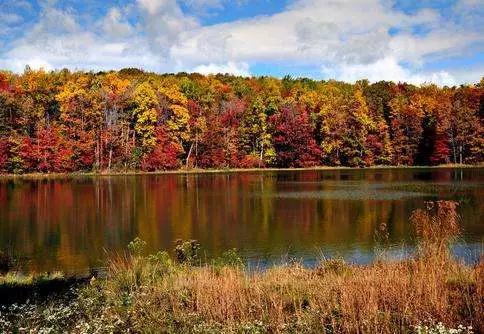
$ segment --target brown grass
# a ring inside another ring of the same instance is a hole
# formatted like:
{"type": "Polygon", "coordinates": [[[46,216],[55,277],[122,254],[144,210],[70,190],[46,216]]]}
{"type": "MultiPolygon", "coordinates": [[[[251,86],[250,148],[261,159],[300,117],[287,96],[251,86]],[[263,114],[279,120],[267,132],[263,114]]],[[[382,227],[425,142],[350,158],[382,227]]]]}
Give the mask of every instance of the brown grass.
{"type": "Polygon", "coordinates": [[[428,203],[427,209],[414,212],[411,219],[415,225],[420,242],[419,252],[414,258],[400,262],[379,262],[365,266],[348,265],[342,260],[322,261],[318,267],[310,269],[297,265],[275,267],[266,271],[249,273],[240,267],[206,265],[199,267],[175,264],[164,254],[148,257],[137,254],[112,259],[107,279],[94,282],[83,293],[85,300],[91,300],[86,312],[88,320],[101,315],[119,331],[149,332],[294,333],[405,333],[413,330],[415,325],[441,323],[455,328],[459,325],[473,326],[477,331],[484,332],[483,309],[483,264],[469,267],[451,258],[447,247],[458,232],[457,204],[453,202],[428,203]]]}
{"type": "Polygon", "coordinates": [[[160,274],[156,268],[134,260],[128,267],[114,265],[109,279],[90,288],[99,292],[106,305],[101,311],[109,314],[108,318],[121,320],[121,327],[130,328],[136,331],[177,330],[190,331],[201,325],[222,329],[226,332],[236,331],[245,325],[250,327],[260,323],[269,332],[285,332],[289,331],[323,333],[386,333],[405,332],[417,324],[442,322],[451,327],[456,327],[460,324],[471,325],[475,328],[483,329],[482,318],[482,265],[475,268],[470,268],[454,263],[444,263],[415,260],[398,263],[380,263],[370,266],[350,266],[343,271],[332,271],[306,269],[297,265],[274,268],[263,273],[247,274],[239,269],[226,267],[216,270],[212,267],[192,268],[178,268],[172,272],[160,274]]]}
{"type": "MultiPolygon", "coordinates": [[[[434,202],[412,214],[411,221],[415,226],[419,244],[415,257],[401,262],[379,261],[369,265],[349,265],[341,259],[322,260],[316,268],[306,268],[298,264],[279,266],[260,272],[247,272],[233,249],[209,264],[201,265],[197,257],[198,245],[194,240],[177,243],[177,263],[165,252],[143,256],[144,241],[137,239],[129,244],[129,253],[111,259],[106,278],[92,279],[90,284],[80,289],[76,299],[25,307],[4,313],[0,310],[0,332],[38,332],[111,333],[404,333],[417,332],[415,326],[441,323],[448,328],[456,328],[460,325],[473,327],[475,333],[484,333],[484,279],[484,262],[470,267],[452,258],[448,247],[459,232],[457,204],[453,202],[434,202]]],[[[424,331],[417,333],[451,333],[450,331],[424,331]]],[[[467,329],[453,333],[471,333],[467,329]]]]}

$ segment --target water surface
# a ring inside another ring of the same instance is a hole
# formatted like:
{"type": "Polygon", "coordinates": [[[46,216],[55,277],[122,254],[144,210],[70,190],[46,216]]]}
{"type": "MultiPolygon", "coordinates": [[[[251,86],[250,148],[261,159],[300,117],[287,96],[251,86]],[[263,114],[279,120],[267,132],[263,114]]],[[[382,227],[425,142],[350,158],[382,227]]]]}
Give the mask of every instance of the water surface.
{"type": "Polygon", "coordinates": [[[269,262],[289,258],[301,259],[310,264],[320,256],[343,256],[353,262],[368,263],[382,248],[397,256],[405,255],[413,245],[412,228],[407,220],[413,209],[423,207],[426,200],[451,199],[460,202],[459,212],[462,217],[463,235],[454,252],[468,261],[475,261],[482,252],[484,232],[484,169],[425,169],[380,169],[281,171],[201,174],[174,174],[123,176],[81,176],[30,180],[26,179],[0,180],[0,248],[16,255],[26,269],[38,271],[63,270],[69,272],[79,272],[102,265],[107,252],[121,251],[137,236],[147,241],[150,250],[172,249],[175,239],[198,239],[209,257],[229,248],[236,248],[254,265],[264,265],[269,262]],[[388,238],[377,232],[381,226],[386,226],[388,238]]]}

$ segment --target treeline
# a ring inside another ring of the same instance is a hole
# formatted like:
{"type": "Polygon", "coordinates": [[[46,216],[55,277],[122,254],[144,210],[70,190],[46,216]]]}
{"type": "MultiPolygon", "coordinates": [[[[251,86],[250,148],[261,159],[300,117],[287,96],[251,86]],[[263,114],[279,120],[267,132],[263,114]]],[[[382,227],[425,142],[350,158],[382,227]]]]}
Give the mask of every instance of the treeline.
{"type": "Polygon", "coordinates": [[[320,166],[431,165],[451,163],[477,164],[483,161],[484,147],[484,79],[476,85],[440,88],[434,85],[416,86],[404,83],[380,82],[370,84],[365,79],[354,84],[333,81],[319,81],[286,77],[281,80],[269,77],[247,78],[224,75],[206,76],[185,73],[160,75],[133,69],[124,69],[117,72],[71,72],[67,70],[48,72],[27,69],[21,75],[0,71],[0,173],[97,171],[112,170],[160,170],[197,167],[203,168],[298,167],[320,166]]]}

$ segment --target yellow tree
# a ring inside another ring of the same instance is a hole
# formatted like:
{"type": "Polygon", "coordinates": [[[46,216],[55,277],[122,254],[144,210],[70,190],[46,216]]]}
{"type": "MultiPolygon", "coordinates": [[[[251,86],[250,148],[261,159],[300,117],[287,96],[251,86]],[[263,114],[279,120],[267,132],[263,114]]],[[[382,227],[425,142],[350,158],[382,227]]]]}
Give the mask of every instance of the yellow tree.
{"type": "Polygon", "coordinates": [[[393,162],[396,165],[413,165],[417,154],[423,131],[422,124],[423,113],[420,107],[420,103],[416,101],[417,97],[413,94],[411,99],[408,93],[400,92],[393,97],[389,103],[390,109],[390,119],[393,148],[394,149],[393,162]]]}
{"type": "Polygon", "coordinates": [[[33,133],[39,122],[42,122],[49,126],[51,119],[55,117],[56,110],[52,108],[55,104],[55,97],[59,90],[60,86],[56,79],[57,73],[48,74],[43,70],[31,70],[30,68],[26,68],[24,74],[20,77],[19,84],[23,92],[22,99],[25,106],[24,111],[24,117],[25,123],[24,127],[29,133],[33,133]]]}
{"type": "Polygon", "coordinates": [[[188,108],[188,100],[181,92],[178,86],[174,84],[164,87],[160,87],[158,91],[160,98],[162,118],[165,120],[166,127],[168,131],[176,141],[182,145],[185,149],[191,145],[190,126],[190,116],[188,108]]]}
{"type": "Polygon", "coordinates": [[[344,164],[352,166],[364,166],[367,154],[368,154],[366,144],[369,131],[374,130],[376,126],[370,116],[368,107],[362,91],[361,86],[357,84],[354,91],[346,120],[346,126],[342,130],[344,134],[343,137],[343,147],[342,149],[344,164]]]}
{"type": "Polygon", "coordinates": [[[245,152],[249,155],[259,159],[259,168],[261,163],[268,164],[273,163],[275,156],[275,151],[272,144],[272,137],[269,131],[266,110],[261,97],[257,97],[252,103],[252,104],[245,112],[239,129],[241,138],[245,152]]]}
{"type": "MultiPolygon", "coordinates": [[[[108,153],[107,169],[111,169],[113,158],[113,152],[118,146],[121,150],[120,154],[124,155],[125,168],[126,167],[129,144],[129,136],[130,132],[129,125],[129,120],[126,116],[125,111],[130,93],[130,81],[122,78],[116,73],[112,72],[101,78],[101,88],[102,104],[104,127],[103,136],[103,147],[107,147],[108,153]]],[[[103,156],[101,153],[101,163],[104,161],[103,156]]]]}
{"type": "Polygon", "coordinates": [[[142,151],[141,153],[148,153],[155,147],[156,143],[155,127],[157,122],[157,117],[159,105],[158,98],[155,91],[149,82],[144,82],[136,87],[133,96],[134,109],[133,110],[134,124],[135,122],[134,128],[136,136],[142,151]]]}
{"type": "Polygon", "coordinates": [[[100,104],[100,97],[97,85],[93,84],[93,77],[89,74],[79,73],[65,83],[62,87],[56,98],[60,106],[60,119],[62,126],[62,131],[65,135],[73,144],[74,149],[73,153],[73,157],[75,168],[80,169],[91,169],[94,165],[99,168],[100,162],[100,135],[102,123],[102,114],[100,104]]]}
{"type": "Polygon", "coordinates": [[[321,101],[321,105],[318,117],[319,118],[321,138],[321,146],[323,153],[323,157],[326,162],[331,165],[339,165],[341,162],[341,150],[343,143],[343,132],[345,125],[345,120],[348,109],[348,102],[341,87],[335,82],[330,82],[321,89],[320,97],[321,101]]]}
{"type": "Polygon", "coordinates": [[[369,131],[366,142],[367,150],[368,154],[364,162],[368,165],[378,164],[383,165],[390,164],[392,160],[393,150],[390,137],[389,128],[387,121],[389,114],[389,108],[388,103],[392,97],[394,89],[394,84],[392,83],[382,81],[369,85],[367,81],[363,81],[363,89],[371,117],[375,125],[375,127],[369,131]]]}

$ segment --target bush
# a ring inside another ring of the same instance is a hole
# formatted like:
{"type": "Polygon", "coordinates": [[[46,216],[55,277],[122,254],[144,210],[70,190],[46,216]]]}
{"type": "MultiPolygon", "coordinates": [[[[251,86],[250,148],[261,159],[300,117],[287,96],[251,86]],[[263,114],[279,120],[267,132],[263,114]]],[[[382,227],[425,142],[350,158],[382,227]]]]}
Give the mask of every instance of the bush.
{"type": "Polygon", "coordinates": [[[2,251],[0,251],[0,274],[2,274],[6,273],[12,269],[13,267],[13,259],[6,253],[2,251]]]}
{"type": "Polygon", "coordinates": [[[201,263],[200,252],[201,247],[198,241],[194,240],[189,240],[183,241],[185,240],[178,239],[175,243],[175,248],[174,250],[177,261],[182,264],[194,265],[198,265],[201,263]]]}
{"type": "Polygon", "coordinates": [[[213,260],[212,264],[216,267],[225,267],[223,266],[238,268],[242,268],[244,265],[243,259],[241,257],[238,253],[237,249],[234,248],[224,252],[221,256],[213,260]]]}
{"type": "Polygon", "coordinates": [[[157,253],[148,255],[148,259],[153,263],[155,263],[159,264],[164,267],[169,268],[173,266],[173,262],[168,252],[164,251],[158,251],[157,253]]]}
{"type": "Polygon", "coordinates": [[[128,250],[134,255],[142,255],[146,247],[147,243],[143,240],[138,237],[135,238],[135,239],[128,244],[128,250]]]}
{"type": "Polygon", "coordinates": [[[335,258],[333,259],[325,259],[320,262],[316,267],[316,271],[318,275],[334,274],[338,275],[342,275],[350,272],[350,267],[343,258],[335,258]]]}

